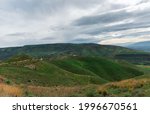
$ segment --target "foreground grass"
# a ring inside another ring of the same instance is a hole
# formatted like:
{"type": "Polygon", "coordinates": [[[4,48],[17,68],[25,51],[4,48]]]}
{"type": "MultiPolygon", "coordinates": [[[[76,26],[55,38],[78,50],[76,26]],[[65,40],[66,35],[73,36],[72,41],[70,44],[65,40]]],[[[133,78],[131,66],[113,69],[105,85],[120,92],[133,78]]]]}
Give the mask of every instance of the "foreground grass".
{"type": "Polygon", "coordinates": [[[150,79],[148,78],[144,78],[146,79],[130,79],[117,82],[113,82],[101,85],[91,85],[73,86],[53,86],[49,87],[37,86],[33,86],[21,85],[15,86],[17,85],[0,84],[0,96],[10,96],[14,97],[16,96],[35,97],[149,97],[150,95],[150,79]]]}
{"type": "Polygon", "coordinates": [[[6,97],[10,97],[8,96],[12,97],[23,96],[23,90],[21,88],[17,86],[13,86],[5,84],[0,84],[0,96],[6,97]]]}
{"type": "Polygon", "coordinates": [[[109,83],[101,86],[98,89],[98,93],[100,94],[104,94],[106,96],[117,96],[124,97],[122,96],[127,97],[139,97],[150,96],[150,79],[128,79],[130,80],[125,80],[118,82],[109,83]]]}

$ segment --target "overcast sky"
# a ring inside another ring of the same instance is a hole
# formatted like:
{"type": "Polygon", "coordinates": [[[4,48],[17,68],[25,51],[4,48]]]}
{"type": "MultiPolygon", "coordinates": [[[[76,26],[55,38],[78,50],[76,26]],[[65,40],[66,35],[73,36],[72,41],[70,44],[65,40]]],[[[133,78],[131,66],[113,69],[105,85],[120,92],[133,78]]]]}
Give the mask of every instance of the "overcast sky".
{"type": "Polygon", "coordinates": [[[142,41],[150,41],[150,0],[0,0],[0,47],[20,46],[22,45],[50,43],[88,43],[111,44],[115,45],[122,43],[130,43],[142,41]]]}

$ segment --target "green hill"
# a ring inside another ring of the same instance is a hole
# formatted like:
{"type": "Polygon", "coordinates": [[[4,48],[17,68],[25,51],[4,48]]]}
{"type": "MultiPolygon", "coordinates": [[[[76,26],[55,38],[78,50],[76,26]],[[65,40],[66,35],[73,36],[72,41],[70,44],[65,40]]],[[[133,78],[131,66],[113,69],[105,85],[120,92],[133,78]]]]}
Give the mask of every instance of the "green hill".
{"type": "Polygon", "coordinates": [[[124,66],[123,64],[114,62],[106,59],[87,57],[89,58],[79,57],[80,58],[74,57],[65,59],[57,60],[46,61],[35,59],[30,59],[30,58],[22,60],[23,61],[18,60],[14,57],[9,62],[5,63],[1,63],[0,68],[0,76],[3,76],[5,79],[11,81],[8,83],[23,84],[41,86],[62,86],[60,85],[69,86],[77,85],[98,84],[102,84],[104,83],[113,81],[126,79],[138,76],[143,74],[143,73],[129,66],[124,66]]]}
{"type": "Polygon", "coordinates": [[[134,77],[138,75],[142,75],[143,73],[140,72],[134,68],[133,67],[133,66],[112,61],[113,60],[109,60],[102,58],[95,58],[85,57],[80,58],[75,57],[77,58],[68,58],[66,59],[53,61],[52,63],[61,68],[65,70],[67,70],[73,73],[78,74],[86,75],[88,74],[92,76],[98,76],[108,81],[117,81],[134,77]]]}

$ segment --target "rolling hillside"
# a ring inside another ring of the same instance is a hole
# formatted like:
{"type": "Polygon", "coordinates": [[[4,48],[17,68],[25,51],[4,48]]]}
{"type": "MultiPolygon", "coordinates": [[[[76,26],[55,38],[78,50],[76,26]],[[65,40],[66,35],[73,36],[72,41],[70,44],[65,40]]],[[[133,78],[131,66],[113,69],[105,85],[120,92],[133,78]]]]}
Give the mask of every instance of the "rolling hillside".
{"type": "Polygon", "coordinates": [[[75,57],[65,59],[48,61],[43,61],[36,59],[32,59],[28,58],[21,61],[19,60],[17,55],[17,60],[16,58],[10,59],[12,60],[5,63],[1,63],[0,68],[0,75],[8,80],[12,81],[12,83],[20,84],[24,84],[42,86],[50,86],[65,85],[69,85],[71,86],[76,85],[97,84],[103,84],[103,83],[126,79],[138,76],[144,74],[131,66],[124,65],[120,63],[113,62],[110,60],[99,58],[75,58],[75,57]]]}
{"type": "Polygon", "coordinates": [[[62,60],[52,61],[52,63],[61,68],[65,70],[67,70],[73,73],[78,74],[86,75],[89,74],[92,76],[98,76],[108,81],[117,81],[134,77],[138,75],[142,75],[142,72],[137,71],[136,69],[128,65],[125,65],[121,63],[113,62],[113,61],[102,58],[91,58],[87,57],[85,58],[69,58],[62,60]]]}

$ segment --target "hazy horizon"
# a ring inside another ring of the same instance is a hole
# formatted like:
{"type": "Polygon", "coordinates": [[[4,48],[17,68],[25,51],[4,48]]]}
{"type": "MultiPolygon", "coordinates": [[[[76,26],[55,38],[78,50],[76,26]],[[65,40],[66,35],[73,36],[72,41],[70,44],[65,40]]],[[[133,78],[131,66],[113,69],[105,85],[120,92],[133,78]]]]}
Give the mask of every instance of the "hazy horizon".
{"type": "Polygon", "coordinates": [[[0,49],[5,48],[14,48],[18,47],[31,46],[29,45],[33,46],[36,45],[34,46],[39,45],[46,45],[59,44],[78,44],[76,45],[81,44],[94,44],[103,45],[107,45],[120,46],[125,47],[123,46],[127,44],[122,45],[124,44],[115,44],[117,45],[110,44],[106,44],[94,43],[90,42],[92,43],[37,43],[29,44],[21,45],[7,46],[0,47],[0,49]]]}
{"type": "Polygon", "coordinates": [[[112,45],[129,44],[137,42],[150,41],[150,0],[124,0],[126,1],[120,0],[0,0],[0,47],[12,47],[37,44],[65,43],[95,43],[99,44],[112,45]]]}

